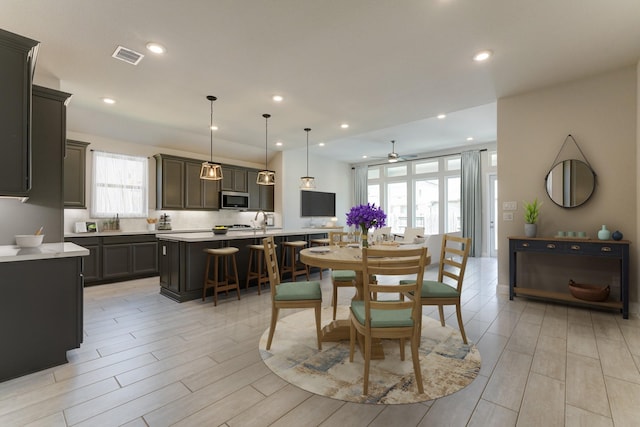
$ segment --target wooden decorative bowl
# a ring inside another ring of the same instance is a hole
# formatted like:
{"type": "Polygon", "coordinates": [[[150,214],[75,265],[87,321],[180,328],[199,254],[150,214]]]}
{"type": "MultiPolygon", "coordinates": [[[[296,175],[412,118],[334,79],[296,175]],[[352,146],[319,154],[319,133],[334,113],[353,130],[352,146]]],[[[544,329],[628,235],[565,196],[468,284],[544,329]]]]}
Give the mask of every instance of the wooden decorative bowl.
{"type": "Polygon", "coordinates": [[[582,300],[589,301],[599,302],[607,300],[610,292],[610,286],[601,286],[585,284],[579,284],[570,279],[568,287],[571,293],[574,297],[582,300]]]}

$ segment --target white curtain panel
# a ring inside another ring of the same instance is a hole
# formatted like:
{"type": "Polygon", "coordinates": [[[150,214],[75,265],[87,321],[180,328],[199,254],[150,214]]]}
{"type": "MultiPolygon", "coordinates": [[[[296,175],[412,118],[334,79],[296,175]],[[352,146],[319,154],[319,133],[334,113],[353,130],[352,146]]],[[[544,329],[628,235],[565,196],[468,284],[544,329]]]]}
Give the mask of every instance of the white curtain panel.
{"type": "Polygon", "coordinates": [[[148,214],[148,159],[144,157],[133,156],[97,151],[93,151],[93,158],[91,196],[91,218],[109,218],[117,215],[121,218],[146,218],[148,214]]]}

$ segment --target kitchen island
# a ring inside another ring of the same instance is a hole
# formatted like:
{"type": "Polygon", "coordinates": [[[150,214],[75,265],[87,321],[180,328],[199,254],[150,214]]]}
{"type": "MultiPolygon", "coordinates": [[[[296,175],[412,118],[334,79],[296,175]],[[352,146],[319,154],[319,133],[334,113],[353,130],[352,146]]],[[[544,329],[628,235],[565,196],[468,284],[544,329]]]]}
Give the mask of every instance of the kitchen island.
{"type": "Polygon", "coordinates": [[[88,250],[72,243],[47,243],[34,248],[21,248],[11,245],[0,246],[0,290],[2,297],[0,301],[0,340],[3,344],[3,349],[0,353],[0,381],[6,380],[68,362],[65,355],[67,351],[80,346],[83,335],[83,298],[82,257],[90,254],[88,250]]]}
{"type": "Polygon", "coordinates": [[[280,242],[300,240],[310,241],[312,239],[325,238],[330,230],[342,230],[342,226],[337,228],[310,228],[293,230],[271,229],[263,230],[240,231],[230,230],[226,235],[215,235],[211,232],[157,234],[159,242],[158,249],[159,253],[160,293],[176,301],[181,302],[202,297],[206,257],[203,249],[236,246],[240,251],[236,254],[241,289],[244,288],[247,274],[249,252],[246,245],[255,244],[261,244],[264,237],[274,236],[278,249],[278,258],[280,261],[280,242]]]}

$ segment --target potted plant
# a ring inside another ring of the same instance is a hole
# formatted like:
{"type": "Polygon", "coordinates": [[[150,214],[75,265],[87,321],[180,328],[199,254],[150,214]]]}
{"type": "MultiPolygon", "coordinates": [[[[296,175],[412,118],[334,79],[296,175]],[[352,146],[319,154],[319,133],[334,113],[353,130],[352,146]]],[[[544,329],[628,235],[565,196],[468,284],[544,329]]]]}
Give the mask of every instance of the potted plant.
{"type": "Polygon", "coordinates": [[[535,237],[537,233],[537,223],[540,211],[541,202],[538,202],[537,198],[531,203],[527,202],[523,202],[524,210],[524,215],[525,225],[524,229],[526,237],[535,237]]]}

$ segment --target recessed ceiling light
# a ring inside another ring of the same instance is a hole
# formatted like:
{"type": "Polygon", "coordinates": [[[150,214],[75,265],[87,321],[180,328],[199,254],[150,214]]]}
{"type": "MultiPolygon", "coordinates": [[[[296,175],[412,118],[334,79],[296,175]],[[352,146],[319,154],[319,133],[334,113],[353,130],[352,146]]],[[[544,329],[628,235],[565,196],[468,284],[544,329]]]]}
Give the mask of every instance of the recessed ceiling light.
{"type": "Polygon", "coordinates": [[[209,127],[211,128],[210,129],[214,131],[217,131],[219,129],[217,125],[213,125],[209,127]]]}
{"type": "Polygon", "coordinates": [[[146,48],[150,51],[156,54],[163,54],[166,52],[166,48],[162,45],[153,42],[149,42],[148,44],[147,42],[146,48]]]}
{"type": "Polygon", "coordinates": [[[320,142],[318,145],[321,147],[324,147],[325,145],[325,143],[324,142],[320,142]]]}
{"type": "Polygon", "coordinates": [[[349,124],[345,123],[344,123],[339,126],[343,129],[345,129],[349,128],[349,124]]]}
{"type": "Polygon", "coordinates": [[[468,141],[472,141],[475,139],[472,137],[467,137],[466,140],[468,141]]]}
{"type": "Polygon", "coordinates": [[[274,95],[272,98],[273,101],[276,102],[281,102],[283,101],[283,97],[280,95],[274,95]]]}
{"type": "Polygon", "coordinates": [[[439,119],[443,119],[446,118],[446,114],[440,114],[436,117],[439,119]]]}
{"type": "Polygon", "coordinates": [[[276,146],[283,146],[283,143],[279,141],[277,143],[276,141],[276,146]]]}
{"type": "Polygon", "coordinates": [[[488,50],[484,50],[475,54],[473,58],[475,62],[482,62],[487,60],[493,55],[492,51],[488,50]]]}
{"type": "Polygon", "coordinates": [[[362,158],[365,159],[369,157],[367,155],[363,155],[362,158]]]}
{"type": "Polygon", "coordinates": [[[107,104],[111,104],[110,105],[117,103],[116,102],[115,100],[111,98],[105,97],[106,98],[102,98],[102,101],[107,104]]]}

